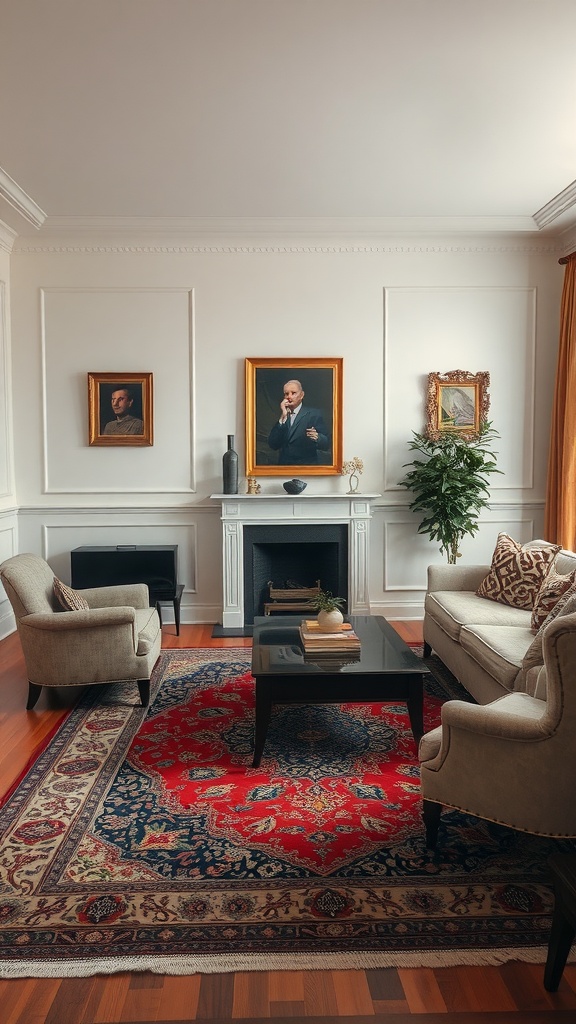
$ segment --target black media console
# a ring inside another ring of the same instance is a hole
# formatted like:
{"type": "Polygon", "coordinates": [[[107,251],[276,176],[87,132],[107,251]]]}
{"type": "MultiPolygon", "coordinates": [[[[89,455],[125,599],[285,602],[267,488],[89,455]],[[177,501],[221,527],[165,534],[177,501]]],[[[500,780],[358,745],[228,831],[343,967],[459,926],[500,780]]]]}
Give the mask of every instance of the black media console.
{"type": "Polygon", "coordinates": [[[115,546],[82,546],[71,551],[71,585],[77,589],[133,583],[144,583],[148,584],[151,606],[155,605],[161,620],[161,602],[173,602],[177,636],[180,630],[180,606],[184,585],[177,583],[177,545],[119,545],[115,546]]]}

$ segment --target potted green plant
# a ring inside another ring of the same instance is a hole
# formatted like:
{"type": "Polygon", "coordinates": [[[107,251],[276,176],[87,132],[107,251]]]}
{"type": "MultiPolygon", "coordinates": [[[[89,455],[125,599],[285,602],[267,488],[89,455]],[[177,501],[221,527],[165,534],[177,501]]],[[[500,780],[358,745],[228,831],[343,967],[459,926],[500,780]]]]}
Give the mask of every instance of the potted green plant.
{"type": "Polygon", "coordinates": [[[413,468],[398,483],[415,495],[409,507],[413,512],[425,513],[417,532],[429,535],[429,540],[440,542],[440,551],[446,555],[449,564],[454,564],[460,555],[459,546],[463,536],[477,532],[479,515],[482,509],[489,507],[488,479],[490,474],[502,472],[496,467],[496,455],[490,448],[499,435],[486,420],[475,437],[464,436],[455,431],[444,431],[436,440],[416,431],[408,448],[422,455],[404,466],[413,468]]]}
{"type": "Polygon", "coordinates": [[[345,603],[344,599],[333,595],[330,591],[324,590],[320,590],[316,596],[311,600],[311,607],[318,612],[317,618],[320,628],[326,632],[334,632],[338,631],[343,622],[343,615],[340,609],[345,603]]]}

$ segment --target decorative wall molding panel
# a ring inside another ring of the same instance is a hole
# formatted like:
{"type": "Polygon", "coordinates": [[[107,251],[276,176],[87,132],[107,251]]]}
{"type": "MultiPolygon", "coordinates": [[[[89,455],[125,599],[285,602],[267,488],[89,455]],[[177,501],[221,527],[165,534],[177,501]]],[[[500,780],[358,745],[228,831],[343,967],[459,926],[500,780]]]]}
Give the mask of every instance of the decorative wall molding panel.
{"type": "Polygon", "coordinates": [[[502,438],[496,445],[499,467],[506,475],[491,479],[491,492],[531,489],[534,485],[534,430],[536,335],[536,289],[532,287],[498,286],[447,287],[441,286],[385,287],[384,292],[384,357],[383,361],[385,490],[400,490],[398,482],[406,472],[404,465],[414,457],[407,447],[414,431],[421,432],[425,426],[426,383],[428,373],[462,369],[475,373],[486,370],[491,374],[489,419],[502,438]],[[409,336],[411,345],[410,360],[416,371],[401,389],[396,384],[402,377],[406,357],[404,343],[409,336]],[[521,444],[510,445],[508,441],[517,423],[522,423],[521,444]],[[463,352],[475,352],[472,366],[470,354],[454,357],[460,339],[463,352]],[[522,369],[522,388],[515,386],[520,365],[522,369]],[[466,365],[454,364],[455,358],[465,361],[466,365]]]}
{"type": "Polygon", "coordinates": [[[42,312],[41,327],[43,418],[44,494],[194,493],[194,427],[195,373],[193,289],[183,288],[70,287],[41,289],[42,312]],[[150,448],[93,449],[88,444],[87,372],[91,371],[126,372],[130,370],[153,372],[154,406],[154,445],[150,448]],[[175,443],[179,449],[178,462],[171,457],[175,443]],[[79,333],[84,344],[78,346],[79,333]],[[87,351],[92,363],[87,364],[87,351]]]}
{"type": "MultiPolygon", "coordinates": [[[[383,573],[383,588],[385,593],[408,591],[424,593],[427,586],[426,570],[428,564],[446,564],[446,558],[440,554],[439,545],[430,541],[427,535],[417,533],[419,518],[415,516],[405,519],[400,518],[383,523],[384,544],[383,573]]],[[[498,532],[506,532],[523,544],[534,537],[534,519],[523,516],[520,510],[517,517],[510,516],[505,519],[480,519],[478,532],[474,537],[466,536],[461,543],[462,564],[490,564],[498,532]]]]}

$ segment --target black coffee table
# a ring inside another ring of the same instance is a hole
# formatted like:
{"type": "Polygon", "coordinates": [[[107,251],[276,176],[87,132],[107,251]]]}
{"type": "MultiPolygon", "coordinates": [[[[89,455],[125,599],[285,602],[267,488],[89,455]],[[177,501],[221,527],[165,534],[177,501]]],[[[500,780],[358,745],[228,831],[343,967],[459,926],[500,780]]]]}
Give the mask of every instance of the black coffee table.
{"type": "Polygon", "coordinates": [[[253,631],[252,671],[256,681],[256,725],[253,767],[259,766],[263,752],[273,704],[294,704],[406,702],[413,736],[417,745],[423,733],[423,682],[429,671],[422,659],[413,652],[382,616],[352,616],[346,617],[361,640],[360,658],[350,654],[328,659],[304,654],[299,632],[302,616],[256,616],[253,631]]]}

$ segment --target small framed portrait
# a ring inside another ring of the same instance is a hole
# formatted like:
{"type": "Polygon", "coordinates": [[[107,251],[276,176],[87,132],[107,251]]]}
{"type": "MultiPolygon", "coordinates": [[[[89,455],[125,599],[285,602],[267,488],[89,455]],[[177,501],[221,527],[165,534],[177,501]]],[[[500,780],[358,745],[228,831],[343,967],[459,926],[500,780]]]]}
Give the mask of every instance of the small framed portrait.
{"type": "Polygon", "coordinates": [[[427,403],[427,436],[436,441],[444,432],[456,432],[472,438],[478,436],[481,426],[488,420],[490,376],[488,372],[471,373],[466,371],[457,370],[444,373],[429,373],[428,378],[427,403]]]}
{"type": "Polygon", "coordinates": [[[247,358],[245,362],[246,390],[246,472],[247,476],[326,475],[340,474],[342,467],[342,358],[291,358],[247,358]]]}
{"type": "Polygon", "coordinates": [[[102,373],[88,372],[89,445],[110,446],[153,446],[153,373],[124,373],[108,372],[102,373]]]}

